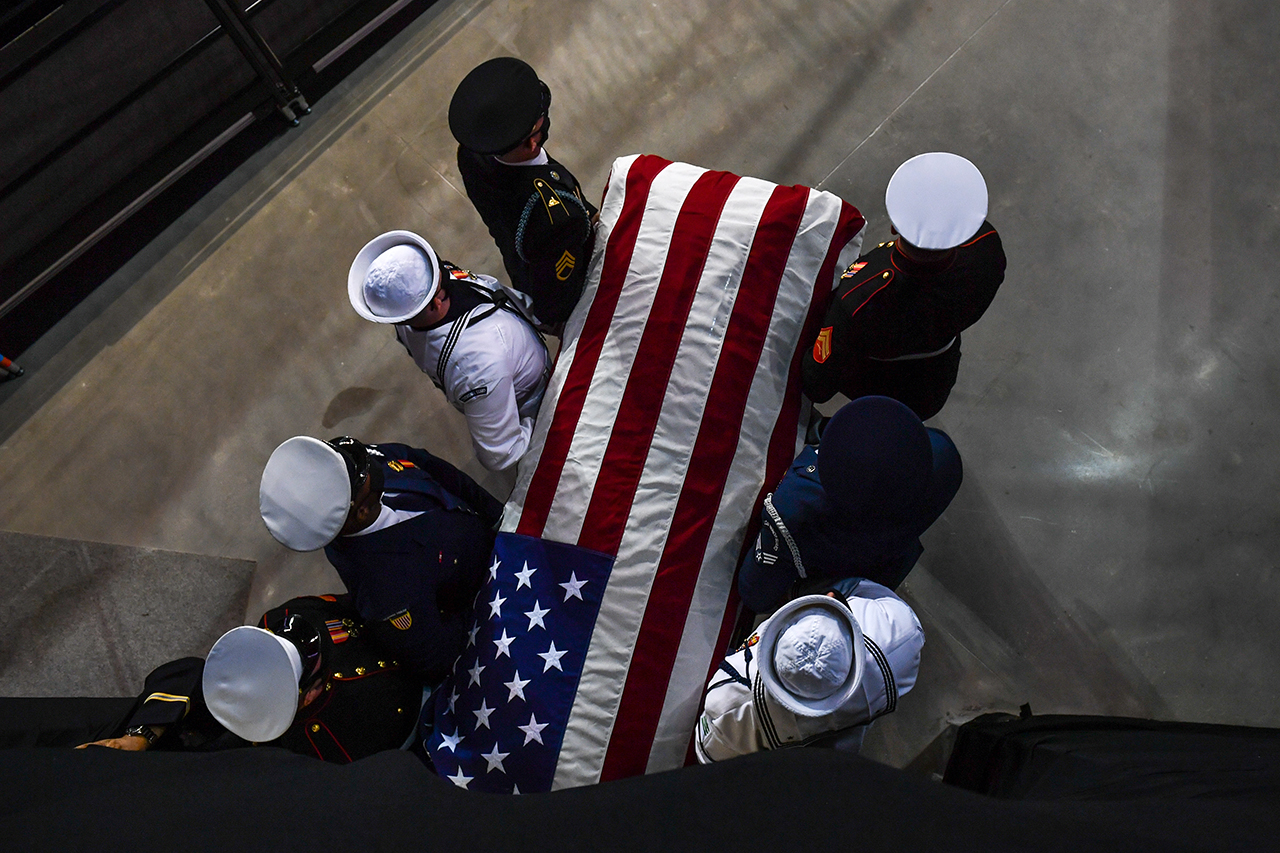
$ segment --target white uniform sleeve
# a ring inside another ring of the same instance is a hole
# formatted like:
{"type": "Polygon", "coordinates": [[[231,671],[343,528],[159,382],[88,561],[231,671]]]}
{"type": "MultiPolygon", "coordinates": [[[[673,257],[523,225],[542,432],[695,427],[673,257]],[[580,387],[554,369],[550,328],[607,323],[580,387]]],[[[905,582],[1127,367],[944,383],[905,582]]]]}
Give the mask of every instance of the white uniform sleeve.
{"type": "Polygon", "coordinates": [[[533,418],[519,418],[511,370],[503,364],[501,354],[469,353],[450,373],[450,396],[457,401],[466,418],[477,458],[489,470],[502,470],[515,464],[528,450],[533,428],[533,418]]]}
{"type": "MultiPolygon", "coordinates": [[[[864,635],[875,642],[883,652],[892,671],[899,697],[910,691],[916,682],[922,648],[925,641],[924,633],[917,617],[908,604],[886,587],[863,579],[848,599],[850,609],[862,628],[864,635]]],[[[873,708],[873,713],[878,713],[880,708],[873,708]]]]}
{"type": "MultiPolygon", "coordinates": [[[[697,723],[695,735],[695,753],[700,763],[707,764],[764,749],[756,725],[751,688],[735,680],[721,669],[717,669],[710,681],[704,703],[704,710],[697,723]]],[[[745,665],[743,653],[737,652],[729,657],[726,663],[749,680],[751,670],[745,665]]]]}

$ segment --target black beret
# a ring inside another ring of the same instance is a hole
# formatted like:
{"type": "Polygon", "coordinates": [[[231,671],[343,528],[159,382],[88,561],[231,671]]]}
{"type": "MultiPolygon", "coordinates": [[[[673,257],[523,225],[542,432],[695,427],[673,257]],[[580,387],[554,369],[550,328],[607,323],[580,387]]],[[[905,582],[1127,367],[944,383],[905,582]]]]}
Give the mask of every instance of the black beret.
{"type": "Polygon", "coordinates": [[[543,88],[533,68],[515,57],[501,57],[486,61],[472,70],[457,87],[449,107],[448,119],[452,134],[463,147],[480,154],[502,154],[513,149],[529,136],[533,127],[544,111],[543,88]]]}

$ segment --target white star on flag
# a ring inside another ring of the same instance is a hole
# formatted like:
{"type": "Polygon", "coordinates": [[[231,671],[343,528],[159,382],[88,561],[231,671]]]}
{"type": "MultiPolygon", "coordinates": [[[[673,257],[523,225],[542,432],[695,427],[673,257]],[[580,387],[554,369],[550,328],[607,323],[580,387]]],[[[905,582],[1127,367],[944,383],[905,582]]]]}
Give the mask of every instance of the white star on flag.
{"type": "Polygon", "coordinates": [[[459,734],[456,728],[453,735],[447,735],[442,732],[442,748],[446,748],[456,754],[456,748],[463,738],[459,734]]]}
{"type": "Polygon", "coordinates": [[[522,587],[528,587],[532,589],[530,578],[538,569],[530,569],[527,561],[525,560],[522,571],[516,573],[515,575],[518,579],[516,590],[522,587]]]}
{"type": "Polygon", "coordinates": [[[495,554],[493,564],[489,567],[490,577],[491,580],[496,580],[497,572],[501,562],[495,554]]]}
{"type": "Polygon", "coordinates": [[[452,714],[455,710],[456,701],[460,696],[455,687],[451,692],[448,702],[448,708],[452,714]]]}
{"type": "Polygon", "coordinates": [[[571,577],[569,582],[558,585],[566,590],[564,601],[567,602],[572,596],[580,600],[584,600],[580,590],[589,582],[585,580],[579,582],[576,577],[576,573],[571,572],[571,577]]]}
{"type": "Polygon", "coordinates": [[[501,605],[508,599],[501,597],[500,593],[495,591],[495,595],[493,600],[489,604],[491,611],[489,616],[501,618],[501,605]]]}
{"type": "Polygon", "coordinates": [[[540,609],[540,604],[536,599],[533,610],[523,613],[529,618],[529,625],[527,630],[532,630],[535,624],[545,630],[546,628],[543,617],[549,613],[550,609],[540,609]]]}
{"type": "Polygon", "coordinates": [[[469,687],[473,684],[478,685],[480,682],[480,674],[486,667],[479,664],[478,659],[476,663],[468,672],[470,677],[469,687]]]}
{"type": "Polygon", "coordinates": [[[566,654],[568,650],[557,650],[553,640],[547,652],[541,653],[537,655],[545,660],[544,673],[553,667],[563,672],[563,668],[560,663],[560,658],[566,654]]]}
{"type": "Polygon", "coordinates": [[[475,644],[477,635],[479,631],[480,627],[478,623],[472,625],[472,627],[468,632],[468,641],[467,646],[469,647],[475,644]]]}
{"type": "Polygon", "coordinates": [[[531,714],[529,725],[523,726],[517,726],[518,730],[525,732],[525,738],[524,745],[526,745],[532,740],[536,740],[539,744],[543,744],[540,732],[547,727],[548,723],[537,723],[535,715],[531,714]]]}
{"type": "Polygon", "coordinates": [[[509,756],[509,753],[503,752],[499,752],[496,741],[493,748],[490,753],[481,753],[481,755],[488,763],[487,772],[491,772],[495,769],[505,773],[505,768],[502,760],[509,756]]]}
{"type": "Polygon", "coordinates": [[[522,680],[517,669],[513,681],[505,682],[504,686],[508,687],[510,692],[508,698],[509,702],[518,696],[521,700],[525,700],[523,688],[529,684],[531,680],[522,680]]]}
{"type": "Polygon", "coordinates": [[[462,788],[467,788],[469,783],[474,777],[464,775],[460,766],[456,775],[446,777],[456,785],[462,788]]]}
{"type": "Polygon", "coordinates": [[[489,728],[489,716],[497,709],[487,707],[487,701],[482,698],[482,704],[479,709],[473,711],[477,719],[476,728],[482,727],[489,728]]]}
{"type": "Polygon", "coordinates": [[[504,655],[510,657],[509,647],[514,641],[515,637],[509,637],[504,627],[501,637],[493,641],[496,647],[495,659],[504,655]]]}

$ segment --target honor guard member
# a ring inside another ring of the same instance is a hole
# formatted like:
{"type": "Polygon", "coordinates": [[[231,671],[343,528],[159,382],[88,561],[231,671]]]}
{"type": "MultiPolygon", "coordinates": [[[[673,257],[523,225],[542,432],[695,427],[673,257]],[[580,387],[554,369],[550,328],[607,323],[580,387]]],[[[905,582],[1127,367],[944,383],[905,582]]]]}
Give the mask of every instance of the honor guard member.
{"type": "Polygon", "coordinates": [[[477,458],[490,471],[512,467],[528,449],[535,417],[551,371],[546,344],[516,301],[490,276],[474,275],[438,258],[425,239],[409,231],[391,231],[372,239],[357,255],[349,271],[348,294],[357,314],[376,323],[394,324],[396,336],[422,371],[443,391],[449,403],[465,415],[477,458]]]}
{"type": "Polygon", "coordinates": [[[89,744],[133,751],[148,749],[206,751],[265,744],[336,763],[347,763],[383,750],[401,748],[415,727],[423,694],[422,685],[368,637],[358,614],[346,596],[297,597],[263,615],[258,627],[243,626],[232,630],[215,642],[206,659],[184,658],[160,666],[147,677],[142,694],[121,725],[121,735],[89,744]]]}
{"type": "Polygon", "coordinates": [[[906,403],[924,420],[941,410],[957,377],[962,331],[977,321],[990,304],[1004,277],[1006,261],[999,235],[985,218],[988,208],[987,186],[979,170],[969,160],[954,154],[937,152],[918,155],[903,163],[892,176],[886,192],[886,206],[896,238],[864,254],[844,272],[829,305],[816,341],[803,359],[803,390],[814,402],[825,402],[839,392],[851,399],[866,395],[885,395],[906,403]]]}
{"type": "Polygon", "coordinates": [[[353,599],[368,636],[424,683],[437,684],[451,669],[462,649],[474,598],[485,578],[502,505],[469,477],[427,451],[396,444],[365,445],[347,436],[327,442],[303,436],[286,440],[272,454],[261,477],[260,504],[262,518],[274,538],[291,549],[305,552],[322,548],[353,599]]]}
{"type": "Polygon", "coordinates": [[[755,613],[769,613],[795,594],[848,577],[865,578],[895,590],[924,551],[918,537],[945,511],[962,481],[962,462],[953,442],[943,431],[926,427],[906,405],[886,397],[862,397],[840,408],[823,431],[820,445],[806,445],[774,492],[766,496],[761,515],[761,529],[753,551],[746,555],[737,579],[743,603],[755,613]]]}
{"type": "Polygon", "coordinates": [[[861,579],[848,579],[826,594],[805,596],[788,602],[758,628],[739,649],[725,660],[710,679],[696,729],[695,752],[701,763],[710,763],[761,750],[800,746],[824,746],[857,752],[871,721],[896,709],[898,699],[914,687],[925,637],[917,617],[903,600],[883,586],[861,579]]]}
{"type": "Polygon", "coordinates": [[[449,107],[449,127],[459,144],[458,164],[467,193],[499,248],[512,286],[532,298],[532,311],[539,322],[554,327],[565,323],[582,292],[594,239],[596,208],[587,201],[576,178],[543,149],[549,133],[551,92],[528,64],[511,57],[493,58],[472,70],[457,87],[449,107]]]}

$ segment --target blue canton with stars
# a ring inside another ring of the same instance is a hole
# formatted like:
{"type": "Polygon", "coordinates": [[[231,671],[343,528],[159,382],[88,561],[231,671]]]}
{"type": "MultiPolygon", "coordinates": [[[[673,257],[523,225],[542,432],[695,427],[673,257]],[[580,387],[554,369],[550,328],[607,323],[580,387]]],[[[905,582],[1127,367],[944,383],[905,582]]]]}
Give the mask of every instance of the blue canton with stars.
{"type": "Polygon", "coordinates": [[[474,620],[466,647],[450,675],[434,694],[434,730],[426,745],[439,775],[466,789],[506,793],[550,791],[563,735],[576,692],[585,656],[614,559],[606,554],[517,534],[498,534],[488,579],[476,600],[474,620]]]}

